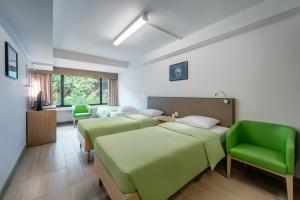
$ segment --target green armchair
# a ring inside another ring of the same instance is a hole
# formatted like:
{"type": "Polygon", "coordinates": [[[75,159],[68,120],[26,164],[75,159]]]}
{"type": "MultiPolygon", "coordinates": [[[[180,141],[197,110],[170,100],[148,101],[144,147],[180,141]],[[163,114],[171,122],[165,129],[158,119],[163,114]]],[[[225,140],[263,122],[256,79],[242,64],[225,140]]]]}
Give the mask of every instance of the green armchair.
{"type": "Polygon", "coordinates": [[[230,178],[231,168],[231,159],[233,159],[275,174],[285,178],[287,185],[288,200],[293,200],[293,177],[295,169],[295,143],[296,133],[295,129],[282,125],[261,122],[249,121],[240,121],[231,127],[227,134],[226,142],[227,154],[227,177],[230,178]]]}
{"type": "Polygon", "coordinates": [[[73,124],[74,128],[76,124],[76,120],[88,118],[91,118],[92,115],[92,111],[91,106],[87,105],[73,105],[72,108],[72,112],[73,124]]]}

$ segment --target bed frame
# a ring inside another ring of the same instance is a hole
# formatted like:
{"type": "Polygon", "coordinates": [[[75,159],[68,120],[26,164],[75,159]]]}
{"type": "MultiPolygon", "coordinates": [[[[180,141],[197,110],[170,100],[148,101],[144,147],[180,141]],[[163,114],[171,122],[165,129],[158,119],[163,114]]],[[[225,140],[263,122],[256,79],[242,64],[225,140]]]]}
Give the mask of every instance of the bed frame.
{"type": "Polygon", "coordinates": [[[140,200],[140,198],[137,192],[128,194],[125,194],[120,191],[117,185],[109,173],[105,168],[99,159],[95,157],[94,160],[94,169],[96,173],[99,177],[99,181],[105,188],[111,199],[112,200],[140,200]]]}
{"type": "Polygon", "coordinates": [[[200,115],[215,118],[221,120],[219,125],[229,127],[234,124],[235,120],[235,99],[229,98],[229,103],[224,105],[224,98],[207,98],[185,97],[148,97],[147,102],[147,107],[149,108],[158,109],[163,111],[165,115],[171,116],[173,113],[178,112],[178,117],[184,117],[190,115],[200,115]]]}
{"type": "MultiPolygon", "coordinates": [[[[170,115],[175,112],[179,112],[179,117],[183,117],[189,115],[200,115],[212,117],[216,118],[220,120],[220,125],[224,126],[229,127],[234,124],[235,120],[235,99],[229,99],[229,104],[224,104],[224,99],[218,98],[204,98],[182,97],[148,97],[147,108],[153,108],[163,110],[165,115],[170,115]]],[[[118,186],[100,160],[95,156],[94,159],[94,169],[99,178],[99,184],[103,184],[107,192],[112,200],[142,200],[137,192],[128,194],[124,194],[124,193],[120,191],[118,186]]]]}
{"type": "Polygon", "coordinates": [[[77,136],[80,143],[80,148],[84,150],[86,153],[87,151],[87,161],[89,162],[91,161],[90,152],[93,150],[93,146],[90,140],[86,138],[83,137],[79,131],[78,129],[77,136]]]}

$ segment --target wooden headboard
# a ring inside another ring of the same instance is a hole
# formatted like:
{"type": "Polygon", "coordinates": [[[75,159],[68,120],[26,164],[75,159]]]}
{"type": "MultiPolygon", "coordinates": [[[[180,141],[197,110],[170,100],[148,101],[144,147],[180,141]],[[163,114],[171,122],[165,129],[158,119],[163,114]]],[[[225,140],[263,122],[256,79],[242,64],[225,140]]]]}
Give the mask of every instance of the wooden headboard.
{"type": "Polygon", "coordinates": [[[148,97],[147,107],[149,108],[163,110],[165,115],[170,115],[175,112],[178,112],[179,117],[184,117],[190,115],[199,115],[211,117],[215,118],[219,120],[221,126],[229,127],[234,124],[235,120],[235,99],[229,98],[229,104],[224,104],[223,98],[211,98],[177,97],[148,97]]]}

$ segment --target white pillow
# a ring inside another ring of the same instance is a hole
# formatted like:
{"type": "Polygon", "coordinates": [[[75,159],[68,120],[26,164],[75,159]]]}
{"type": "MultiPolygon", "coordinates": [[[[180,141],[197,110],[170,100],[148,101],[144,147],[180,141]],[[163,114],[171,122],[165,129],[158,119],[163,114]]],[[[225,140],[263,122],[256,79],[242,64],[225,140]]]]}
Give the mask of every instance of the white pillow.
{"type": "Polygon", "coordinates": [[[177,122],[183,123],[194,127],[208,129],[214,126],[219,123],[219,120],[213,118],[202,116],[186,116],[188,117],[181,118],[174,120],[177,122]]]}
{"type": "Polygon", "coordinates": [[[142,111],[139,113],[150,117],[154,117],[161,116],[163,113],[163,111],[155,109],[146,109],[142,111]]]}
{"type": "Polygon", "coordinates": [[[120,107],[118,111],[118,112],[127,113],[136,113],[138,111],[135,107],[131,106],[123,106],[125,107],[120,107]]]}
{"type": "Polygon", "coordinates": [[[112,112],[110,112],[110,117],[112,117],[123,116],[124,114],[124,113],[116,111],[112,112]]]}

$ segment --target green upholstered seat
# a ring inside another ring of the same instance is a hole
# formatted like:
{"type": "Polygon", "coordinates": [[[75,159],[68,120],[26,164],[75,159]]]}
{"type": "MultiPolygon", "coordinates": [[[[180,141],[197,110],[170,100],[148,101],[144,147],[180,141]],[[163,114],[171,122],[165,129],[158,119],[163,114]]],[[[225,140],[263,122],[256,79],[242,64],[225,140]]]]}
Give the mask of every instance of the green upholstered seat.
{"type": "Polygon", "coordinates": [[[79,118],[86,117],[90,117],[91,115],[91,113],[76,113],[75,112],[74,117],[79,118]]]}
{"type": "Polygon", "coordinates": [[[242,143],[230,149],[230,154],[231,156],[248,162],[253,164],[273,171],[279,173],[285,174],[287,171],[285,161],[285,156],[283,153],[271,150],[253,145],[244,143],[242,143]]]}
{"type": "Polygon", "coordinates": [[[92,115],[92,111],[91,106],[87,105],[83,105],[85,104],[81,105],[74,105],[73,104],[72,109],[73,125],[75,126],[75,120],[79,119],[90,118],[92,115]]]}

